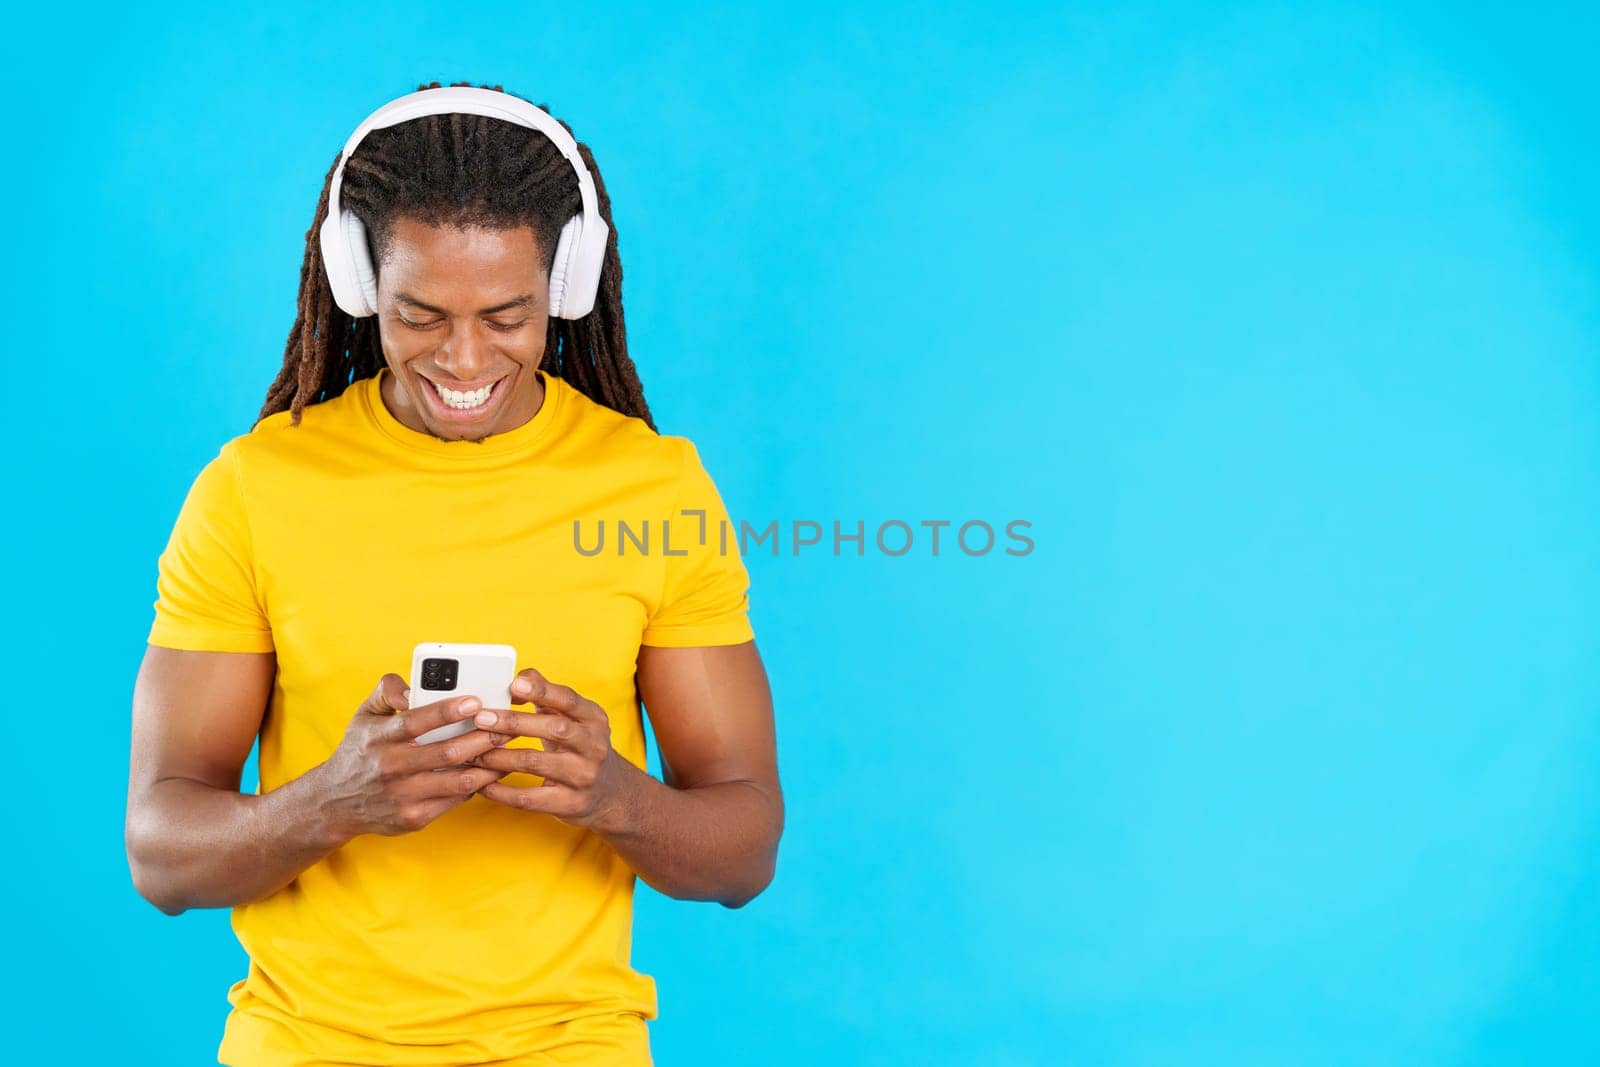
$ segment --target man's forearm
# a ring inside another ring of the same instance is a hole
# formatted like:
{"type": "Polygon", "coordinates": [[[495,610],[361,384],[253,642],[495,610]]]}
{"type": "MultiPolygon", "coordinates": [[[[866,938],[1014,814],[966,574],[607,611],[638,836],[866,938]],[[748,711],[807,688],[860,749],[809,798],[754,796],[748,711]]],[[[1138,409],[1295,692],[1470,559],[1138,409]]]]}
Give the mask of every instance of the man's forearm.
{"type": "Polygon", "coordinates": [[[133,878],[139,893],[169,915],[191,908],[235,906],[265,897],[293,880],[299,873],[338,847],[341,837],[318,806],[313,772],[262,795],[243,794],[189,779],[169,778],[149,786],[127,825],[127,847],[133,878]]]}
{"type": "Polygon", "coordinates": [[[624,769],[624,785],[618,805],[608,818],[592,827],[653,888],[676,899],[716,901],[730,907],[740,907],[765,889],[773,877],[782,818],[778,801],[755,782],[737,781],[683,789],[673,788],[619,757],[624,769]]]}

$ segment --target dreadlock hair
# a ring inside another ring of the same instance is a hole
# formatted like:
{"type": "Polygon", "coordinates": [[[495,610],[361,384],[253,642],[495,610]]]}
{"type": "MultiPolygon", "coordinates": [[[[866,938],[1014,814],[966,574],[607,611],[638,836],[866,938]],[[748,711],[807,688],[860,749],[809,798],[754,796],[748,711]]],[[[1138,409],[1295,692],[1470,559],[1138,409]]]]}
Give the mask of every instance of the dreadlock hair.
{"type": "MultiPolygon", "coordinates": [[[[410,218],[431,226],[451,225],[503,229],[531,225],[549,270],[563,224],[581,209],[580,187],[571,165],[543,132],[482,115],[447,114],[422,117],[368,133],[345,165],[340,199],[367,227],[375,265],[381,262],[396,218],[410,218]]],[[[340,396],[350,384],[375,376],[384,365],[376,317],[352,318],[335,304],[322,259],[319,232],[326,216],[337,155],[325,181],[310,229],[300,275],[297,315],[287,340],[282,368],[269,388],[257,421],[287,409],[298,426],[304,406],[340,396]]],[[[563,379],[595,401],[656,428],[627,348],[621,294],[622,270],[609,198],[589,148],[577,141],[578,153],[592,175],[600,214],[610,227],[594,309],[577,321],[551,317],[541,370],[563,379]]],[[[437,80],[418,89],[441,88],[437,80]]]]}

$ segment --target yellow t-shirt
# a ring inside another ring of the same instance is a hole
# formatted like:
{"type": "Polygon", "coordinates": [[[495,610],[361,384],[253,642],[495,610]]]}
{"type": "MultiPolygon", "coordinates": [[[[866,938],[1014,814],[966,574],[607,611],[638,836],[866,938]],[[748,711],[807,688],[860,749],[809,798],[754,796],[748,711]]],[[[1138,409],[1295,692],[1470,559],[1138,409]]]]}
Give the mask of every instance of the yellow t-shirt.
{"type": "MultiPolygon", "coordinates": [[[[306,408],[299,427],[281,412],[227,443],[195,479],[160,562],[151,644],[181,649],[276,653],[277,674],[260,737],[260,790],[270,791],[327,759],[352,716],[386,671],[408,676],[413,645],[426,640],[512,644],[520,662],[596,701],[609,715],[613,748],[639,768],[647,765],[635,675],[639,647],[737,644],[751,639],[747,574],[736,548],[723,551],[717,532],[728,514],[693,445],[594,402],[562,379],[542,374],[547,398],[525,425],[480,442],[444,441],[404,426],[383,406],[377,377],[356,382],[338,397],[306,408]]],[[[646,1021],[658,1016],[654,979],[630,967],[634,873],[600,837],[546,814],[517,811],[476,795],[416,833],[357,836],[270,897],[233,909],[233,928],[250,958],[248,975],[233,985],[219,1061],[234,1065],[387,1064],[650,1064],[646,1021]]],[[[532,787],[540,778],[513,773],[507,784],[532,787]]]]}

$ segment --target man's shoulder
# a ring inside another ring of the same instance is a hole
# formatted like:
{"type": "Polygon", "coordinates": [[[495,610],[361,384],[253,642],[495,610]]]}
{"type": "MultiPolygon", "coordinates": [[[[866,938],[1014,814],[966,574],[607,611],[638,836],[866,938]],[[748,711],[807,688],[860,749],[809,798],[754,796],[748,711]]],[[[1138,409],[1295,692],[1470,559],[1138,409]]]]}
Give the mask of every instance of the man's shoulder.
{"type": "Polygon", "coordinates": [[[575,462],[586,461],[638,469],[667,478],[674,476],[683,468],[686,446],[692,448],[686,438],[660,433],[639,417],[625,414],[592,399],[574,387],[567,385],[569,409],[563,434],[566,454],[575,462]]]}
{"type": "Polygon", "coordinates": [[[359,436],[361,414],[357,386],[351,386],[339,395],[304,407],[297,422],[290,410],[277,411],[262,418],[247,431],[231,439],[223,448],[248,461],[261,462],[307,455],[329,456],[338,439],[359,436]]]}

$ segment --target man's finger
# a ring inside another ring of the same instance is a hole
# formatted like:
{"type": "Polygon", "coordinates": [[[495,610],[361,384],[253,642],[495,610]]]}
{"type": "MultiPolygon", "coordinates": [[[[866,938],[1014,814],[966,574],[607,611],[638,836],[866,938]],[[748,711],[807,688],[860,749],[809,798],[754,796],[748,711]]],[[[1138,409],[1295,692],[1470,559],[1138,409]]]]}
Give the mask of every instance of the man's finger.
{"type": "Polygon", "coordinates": [[[584,802],[582,795],[577,791],[565,786],[552,784],[523,789],[512,787],[496,781],[482,787],[479,794],[499,803],[525,811],[538,811],[559,816],[573,816],[582,811],[584,802]]]}
{"type": "Polygon", "coordinates": [[[388,765],[395,774],[416,774],[470,763],[484,753],[499,748],[509,737],[479,730],[471,730],[464,734],[423,744],[402,745],[388,757],[395,761],[388,765]]]}
{"type": "Polygon", "coordinates": [[[560,742],[575,737],[579,727],[567,717],[554,713],[529,713],[504,710],[485,709],[479,712],[474,720],[477,729],[515,736],[536,737],[545,740],[560,742]]]}
{"type": "Polygon", "coordinates": [[[372,693],[362,705],[360,710],[371,714],[382,715],[389,715],[409,709],[409,687],[399,675],[392,673],[385,673],[372,693]]]}
{"type": "Polygon", "coordinates": [[[481,754],[474,759],[477,766],[491,768],[503,774],[517,772],[535,775],[550,781],[585,789],[593,784],[592,764],[574,753],[544,751],[528,748],[495,748],[481,754]]]}
{"type": "Polygon", "coordinates": [[[445,797],[469,797],[485,786],[498,780],[504,772],[478,767],[454,767],[447,769],[437,769],[413,776],[408,780],[404,792],[415,799],[425,799],[445,797]]]}
{"type": "Polygon", "coordinates": [[[603,715],[603,710],[568,686],[552,683],[535,669],[530,668],[522,670],[513,681],[510,690],[513,704],[533,703],[542,710],[555,711],[581,722],[593,722],[603,715]]]}
{"type": "Polygon", "coordinates": [[[430,730],[469,717],[482,706],[477,697],[468,695],[437,701],[411,710],[401,717],[403,721],[400,736],[413,739],[430,730]]]}

